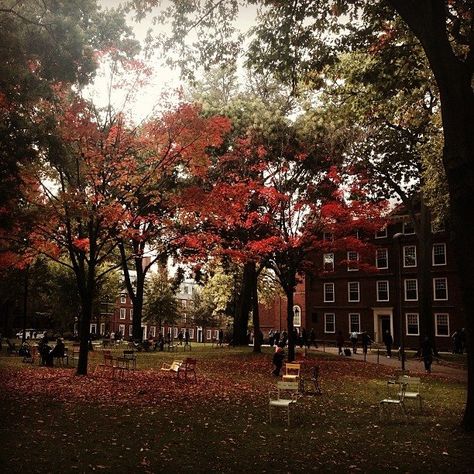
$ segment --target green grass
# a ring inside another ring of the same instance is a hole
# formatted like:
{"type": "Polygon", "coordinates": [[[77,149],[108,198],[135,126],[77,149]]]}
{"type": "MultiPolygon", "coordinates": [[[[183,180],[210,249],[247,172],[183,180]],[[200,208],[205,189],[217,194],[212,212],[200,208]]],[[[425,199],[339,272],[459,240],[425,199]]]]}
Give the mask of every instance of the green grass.
{"type": "Polygon", "coordinates": [[[390,419],[379,422],[378,403],[386,394],[386,379],[392,369],[319,354],[312,356],[311,363],[320,364],[323,396],[303,396],[292,414],[292,427],[286,427],[285,413],[276,411],[273,423],[268,423],[268,390],[275,383],[271,375],[271,355],[269,350],[260,355],[251,353],[249,349],[221,349],[195,345],[191,354],[198,359],[198,384],[180,384],[156,370],[163,362],[189,355],[182,353],[139,353],[138,377],[122,381],[93,377],[81,381],[81,387],[92,387],[85,397],[75,398],[73,391],[59,399],[52,393],[58,386],[45,375],[63,373],[66,387],[77,379],[71,370],[26,367],[15,357],[0,357],[0,437],[0,465],[8,465],[8,472],[184,472],[297,472],[302,471],[343,472],[472,472],[473,436],[458,429],[465,400],[465,387],[456,381],[433,377],[423,377],[424,412],[419,414],[415,403],[407,402],[409,415],[406,421],[397,413],[390,419]],[[17,377],[17,384],[27,387],[31,380],[33,393],[11,392],[9,377],[17,377]],[[157,385],[146,385],[150,381],[156,381],[157,385]],[[107,395],[112,387],[113,397],[107,395]]]}

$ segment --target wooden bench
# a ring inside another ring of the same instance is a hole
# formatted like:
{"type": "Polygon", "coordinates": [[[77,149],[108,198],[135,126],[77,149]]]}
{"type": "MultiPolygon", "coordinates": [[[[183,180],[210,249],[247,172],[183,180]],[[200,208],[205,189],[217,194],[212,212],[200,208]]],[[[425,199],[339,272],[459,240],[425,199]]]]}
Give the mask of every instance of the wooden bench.
{"type": "Polygon", "coordinates": [[[173,372],[177,374],[180,367],[183,363],[183,361],[181,360],[174,360],[172,363],[172,364],[163,363],[163,364],[160,370],[168,372],[173,372]]]}
{"type": "Polygon", "coordinates": [[[181,374],[184,374],[184,380],[187,381],[188,375],[189,374],[193,374],[194,376],[194,380],[197,381],[196,370],[195,372],[197,360],[196,359],[190,358],[186,358],[183,363],[182,363],[178,369],[177,374],[177,378],[180,379],[181,374]]]}

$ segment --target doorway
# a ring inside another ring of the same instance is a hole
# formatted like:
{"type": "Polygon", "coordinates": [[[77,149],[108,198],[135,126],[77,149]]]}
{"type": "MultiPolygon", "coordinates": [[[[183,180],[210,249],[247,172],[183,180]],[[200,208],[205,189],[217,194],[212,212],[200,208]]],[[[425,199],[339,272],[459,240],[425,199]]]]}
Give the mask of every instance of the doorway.
{"type": "Polygon", "coordinates": [[[383,343],[383,336],[388,330],[393,336],[393,313],[392,308],[373,308],[374,324],[374,338],[375,342],[379,343],[383,343]]]}

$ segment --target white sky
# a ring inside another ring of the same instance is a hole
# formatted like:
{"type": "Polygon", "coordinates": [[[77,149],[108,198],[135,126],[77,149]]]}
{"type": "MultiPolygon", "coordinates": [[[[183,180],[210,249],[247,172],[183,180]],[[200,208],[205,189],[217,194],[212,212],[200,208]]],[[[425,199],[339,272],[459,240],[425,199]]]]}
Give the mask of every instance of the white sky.
{"type": "MultiPolygon", "coordinates": [[[[179,77],[179,70],[170,68],[161,64],[157,60],[146,64],[154,70],[147,86],[139,90],[135,96],[133,102],[129,102],[124,106],[125,95],[123,91],[113,90],[112,95],[112,103],[116,109],[129,113],[133,121],[137,123],[143,120],[152,113],[153,109],[159,102],[162,93],[177,90],[182,84],[179,77]]],[[[107,71],[102,71],[92,87],[85,91],[86,98],[91,98],[98,106],[105,106],[108,102],[108,87],[109,81],[107,71]]],[[[152,13],[139,23],[132,20],[134,15],[130,15],[128,23],[133,29],[136,39],[143,42],[149,29],[162,27],[152,25],[152,13]]],[[[247,31],[254,23],[256,15],[256,6],[248,6],[241,9],[235,26],[243,32],[247,31]]],[[[118,0],[99,0],[99,4],[106,8],[118,7],[122,2],[118,0]]],[[[167,7],[168,1],[164,0],[161,3],[163,7],[167,7]]]]}

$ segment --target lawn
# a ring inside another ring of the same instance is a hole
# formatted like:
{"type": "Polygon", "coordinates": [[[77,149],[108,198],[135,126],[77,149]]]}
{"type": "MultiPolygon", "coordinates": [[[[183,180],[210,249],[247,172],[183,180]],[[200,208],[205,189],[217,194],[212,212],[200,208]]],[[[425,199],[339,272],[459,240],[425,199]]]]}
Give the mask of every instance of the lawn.
{"type": "MultiPolygon", "coordinates": [[[[102,375],[75,377],[73,369],[34,367],[22,365],[19,358],[2,356],[0,360],[0,416],[1,422],[0,465],[7,465],[7,473],[50,472],[210,472],[296,472],[304,470],[327,472],[359,471],[366,472],[473,472],[474,436],[463,433],[458,427],[465,399],[465,386],[457,381],[433,376],[423,378],[424,411],[420,415],[414,402],[407,401],[409,415],[406,421],[396,412],[392,419],[378,421],[378,402],[386,396],[386,381],[393,371],[389,368],[315,352],[308,357],[308,365],[320,365],[323,395],[303,396],[292,415],[292,426],[286,427],[285,412],[276,413],[272,425],[268,420],[268,391],[276,383],[271,374],[271,352],[253,355],[249,349],[213,348],[209,347],[193,347],[192,355],[198,359],[198,382],[185,384],[158,370],[162,363],[185,354],[139,353],[138,370],[122,380],[112,380],[102,375]]],[[[90,359],[93,367],[99,351],[90,359]]]]}

